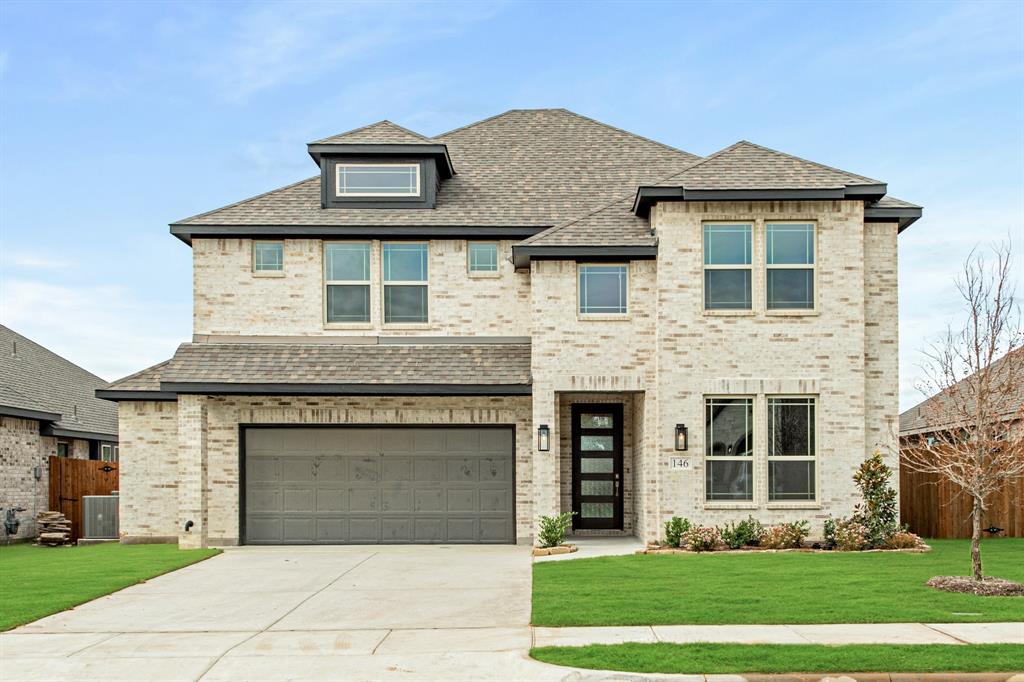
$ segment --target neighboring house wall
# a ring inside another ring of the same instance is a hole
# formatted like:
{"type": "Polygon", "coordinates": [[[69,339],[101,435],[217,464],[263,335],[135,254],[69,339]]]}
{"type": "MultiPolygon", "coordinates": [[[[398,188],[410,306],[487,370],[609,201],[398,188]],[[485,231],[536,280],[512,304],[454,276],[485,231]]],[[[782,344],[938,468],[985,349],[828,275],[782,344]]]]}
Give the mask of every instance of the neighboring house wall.
{"type": "MultiPolygon", "coordinates": [[[[40,425],[39,421],[2,416],[0,420],[0,506],[3,510],[0,514],[1,525],[7,509],[21,507],[27,510],[17,515],[20,525],[17,535],[9,536],[0,525],[0,540],[14,540],[34,537],[36,533],[35,519],[38,513],[49,509],[49,457],[57,455],[57,438],[40,435],[40,425]],[[41,478],[37,480],[34,474],[35,467],[40,467],[41,478]]],[[[69,442],[70,457],[77,459],[89,459],[89,441],[74,439],[60,439],[69,442]]]]}
{"type": "Polygon", "coordinates": [[[291,335],[296,336],[341,335],[367,336],[383,333],[394,335],[441,335],[526,336],[529,311],[529,275],[515,272],[508,259],[513,241],[499,242],[498,276],[468,276],[466,240],[431,240],[429,251],[428,324],[382,324],[381,241],[373,240],[371,251],[371,324],[327,325],[324,319],[323,239],[284,239],[284,264],[281,276],[252,273],[252,239],[193,239],[194,333],[198,335],[291,335]]]}

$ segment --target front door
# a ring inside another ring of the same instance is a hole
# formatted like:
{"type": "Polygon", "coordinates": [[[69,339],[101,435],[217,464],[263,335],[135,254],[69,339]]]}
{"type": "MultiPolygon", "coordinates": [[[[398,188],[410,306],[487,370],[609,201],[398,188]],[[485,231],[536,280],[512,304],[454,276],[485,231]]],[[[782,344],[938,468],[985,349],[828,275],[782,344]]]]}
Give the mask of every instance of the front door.
{"type": "Polygon", "coordinates": [[[622,428],[623,408],[621,404],[573,404],[572,409],[573,499],[573,529],[623,529],[623,506],[622,489],[623,457],[622,428]]]}

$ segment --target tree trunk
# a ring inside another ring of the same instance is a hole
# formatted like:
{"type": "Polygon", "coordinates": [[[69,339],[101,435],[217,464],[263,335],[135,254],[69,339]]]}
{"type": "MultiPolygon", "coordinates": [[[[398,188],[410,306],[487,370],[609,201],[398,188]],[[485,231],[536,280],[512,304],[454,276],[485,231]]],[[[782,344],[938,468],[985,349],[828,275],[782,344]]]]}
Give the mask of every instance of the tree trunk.
{"type": "Polygon", "coordinates": [[[972,534],[971,547],[972,575],[974,580],[982,581],[982,567],[980,545],[983,508],[982,501],[976,497],[974,500],[972,514],[972,534]]]}

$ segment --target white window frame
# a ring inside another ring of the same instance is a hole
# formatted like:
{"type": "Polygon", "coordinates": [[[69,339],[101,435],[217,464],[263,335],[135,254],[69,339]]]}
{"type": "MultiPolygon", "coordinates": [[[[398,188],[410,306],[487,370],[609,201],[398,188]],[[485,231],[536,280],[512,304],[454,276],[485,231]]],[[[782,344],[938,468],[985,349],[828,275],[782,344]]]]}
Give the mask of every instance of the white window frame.
{"type": "Polygon", "coordinates": [[[705,395],[702,404],[702,414],[701,419],[704,431],[703,456],[706,468],[710,462],[721,461],[737,461],[750,463],[751,479],[750,497],[746,499],[713,499],[709,497],[710,491],[707,479],[707,472],[704,473],[704,505],[709,508],[719,506],[740,506],[747,508],[756,505],[758,494],[758,485],[757,444],[760,437],[760,430],[757,423],[757,395],[739,394],[737,395],[705,395]],[[707,411],[709,402],[726,400],[744,400],[749,401],[750,410],[749,423],[749,429],[751,436],[750,455],[715,455],[708,453],[713,440],[707,421],[707,411]]]}
{"type": "Polygon", "coordinates": [[[501,243],[497,241],[475,240],[466,242],[467,271],[470,277],[479,278],[490,278],[499,277],[501,273],[501,243]],[[473,267],[471,251],[473,245],[493,245],[495,248],[495,270],[474,270],[473,267]]]}
{"type": "Polygon", "coordinates": [[[430,274],[431,270],[430,255],[430,242],[418,241],[381,241],[381,289],[380,293],[381,303],[381,323],[391,328],[404,327],[420,328],[430,324],[430,318],[432,307],[430,300],[430,274]],[[427,311],[426,321],[421,322],[411,322],[407,321],[387,322],[387,308],[386,289],[390,286],[421,286],[425,288],[425,295],[427,311]],[[385,257],[385,247],[389,245],[421,245],[425,248],[426,258],[426,278],[422,280],[387,280],[387,265],[385,257]]]}
{"type": "Polygon", "coordinates": [[[100,443],[100,460],[106,462],[111,462],[115,463],[118,462],[118,446],[111,443],[100,443]]]}
{"type": "Polygon", "coordinates": [[[631,309],[629,303],[631,288],[631,271],[630,262],[578,262],[575,275],[576,283],[576,308],[578,320],[621,320],[629,318],[631,309]],[[626,284],[625,299],[625,312],[583,312],[582,305],[581,276],[584,269],[590,267],[624,267],[626,284]]]}
{"type": "Polygon", "coordinates": [[[819,478],[820,474],[819,447],[820,434],[819,421],[820,403],[818,395],[806,394],[774,394],[765,396],[766,412],[765,434],[766,438],[765,448],[767,463],[764,482],[765,496],[768,506],[777,507],[784,507],[798,505],[814,505],[818,503],[819,497],[819,478]],[[773,442],[770,437],[773,431],[772,425],[772,404],[774,400],[801,400],[810,401],[814,408],[814,419],[809,425],[813,424],[814,434],[812,454],[799,456],[787,455],[772,455],[773,442]],[[772,463],[778,461],[786,461],[790,462],[805,461],[814,461],[814,497],[802,499],[793,498],[777,499],[771,499],[771,483],[770,468],[772,463]]]}
{"type": "Polygon", "coordinates": [[[421,173],[421,165],[417,163],[352,163],[344,164],[340,163],[335,165],[335,195],[340,198],[363,197],[383,198],[402,197],[417,197],[421,195],[422,180],[421,173]],[[391,169],[402,168],[412,168],[415,172],[415,191],[405,192],[343,192],[341,179],[343,170],[349,168],[365,169],[370,168],[387,168],[391,169]]]}
{"type": "Polygon", "coordinates": [[[765,266],[764,283],[764,302],[766,314],[798,315],[815,313],[818,308],[818,283],[817,272],[818,250],[818,225],[814,220],[773,220],[764,222],[764,262],[765,266]],[[776,269],[811,270],[813,295],[811,308],[770,308],[769,303],[769,289],[768,284],[769,272],[776,269]],[[780,226],[789,225],[810,225],[812,238],[811,244],[813,262],[809,264],[769,264],[769,243],[768,236],[772,225],[780,226]]]}
{"type": "Polygon", "coordinates": [[[755,300],[754,290],[755,284],[755,275],[754,268],[757,221],[705,221],[701,223],[701,307],[704,313],[710,315],[747,315],[754,314],[755,300]],[[750,279],[750,308],[707,308],[707,270],[748,270],[750,279]],[[749,264],[708,264],[706,253],[707,248],[706,235],[708,226],[717,227],[745,227],[749,229],[749,264]]]}
{"type": "Polygon", "coordinates": [[[253,240],[252,245],[252,275],[259,277],[284,277],[284,240],[253,240]],[[281,248],[281,268],[278,270],[259,270],[257,267],[257,259],[256,255],[258,246],[262,244],[278,244],[281,248]]]}
{"type": "Polygon", "coordinates": [[[374,246],[372,241],[340,241],[334,240],[322,242],[322,256],[323,264],[321,270],[323,282],[323,318],[325,326],[330,328],[339,327],[343,328],[350,327],[357,327],[364,328],[372,325],[373,319],[373,278],[372,274],[373,268],[374,246]],[[328,314],[328,287],[333,285],[368,286],[368,318],[364,321],[329,321],[328,314]],[[327,251],[329,246],[338,244],[366,246],[368,255],[367,279],[363,280],[332,280],[328,279],[327,251]]]}

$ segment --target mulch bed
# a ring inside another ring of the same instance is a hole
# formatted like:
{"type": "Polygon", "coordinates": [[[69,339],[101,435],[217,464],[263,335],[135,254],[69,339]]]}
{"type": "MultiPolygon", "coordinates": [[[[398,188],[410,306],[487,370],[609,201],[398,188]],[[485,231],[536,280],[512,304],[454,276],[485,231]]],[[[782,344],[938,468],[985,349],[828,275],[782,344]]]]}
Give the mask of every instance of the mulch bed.
{"type": "Polygon", "coordinates": [[[968,576],[938,576],[927,581],[925,585],[944,591],[958,593],[968,593],[980,596],[1017,596],[1024,597],[1024,584],[993,577],[985,577],[979,582],[968,576]]]}
{"type": "MultiPolygon", "coordinates": [[[[845,550],[817,548],[806,546],[800,548],[774,549],[750,546],[739,549],[731,549],[723,548],[717,549],[712,553],[772,553],[793,552],[816,553],[827,553],[831,554],[840,553],[923,553],[931,551],[931,546],[923,544],[913,548],[854,550],[845,550]]],[[[698,554],[693,550],[663,546],[649,545],[646,549],[636,550],[636,554],[698,554]]],[[[706,554],[712,552],[701,552],[706,554]]]]}

